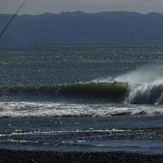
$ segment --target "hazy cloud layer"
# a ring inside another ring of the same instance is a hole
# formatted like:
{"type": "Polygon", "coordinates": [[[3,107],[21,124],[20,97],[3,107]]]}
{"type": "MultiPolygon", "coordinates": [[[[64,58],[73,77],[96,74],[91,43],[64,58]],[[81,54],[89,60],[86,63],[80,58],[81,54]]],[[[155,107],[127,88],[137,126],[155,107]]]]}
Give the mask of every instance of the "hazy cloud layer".
{"type": "MultiPolygon", "coordinates": [[[[152,12],[156,12],[163,13],[162,9],[163,7],[163,1],[161,0],[99,0],[50,0],[27,0],[26,4],[23,7],[19,13],[20,14],[30,14],[32,15],[39,14],[47,12],[55,13],[59,13],[63,11],[79,11],[79,10],[84,12],[91,13],[103,11],[132,11],[146,14],[147,13],[152,12]]],[[[11,14],[13,14],[20,6],[24,1],[25,0],[0,0],[0,13],[11,14]]]]}

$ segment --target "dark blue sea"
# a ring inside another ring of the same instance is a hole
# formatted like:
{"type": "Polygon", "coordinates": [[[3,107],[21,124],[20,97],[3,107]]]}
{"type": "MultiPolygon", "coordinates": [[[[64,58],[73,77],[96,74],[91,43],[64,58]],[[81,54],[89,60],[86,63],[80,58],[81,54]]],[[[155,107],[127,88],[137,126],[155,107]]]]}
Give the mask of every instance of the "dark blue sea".
{"type": "Polygon", "coordinates": [[[0,125],[0,148],[7,149],[66,151],[98,152],[117,151],[132,152],[150,154],[163,153],[163,42],[145,42],[143,43],[112,43],[68,44],[24,44],[0,45],[0,125]]]}

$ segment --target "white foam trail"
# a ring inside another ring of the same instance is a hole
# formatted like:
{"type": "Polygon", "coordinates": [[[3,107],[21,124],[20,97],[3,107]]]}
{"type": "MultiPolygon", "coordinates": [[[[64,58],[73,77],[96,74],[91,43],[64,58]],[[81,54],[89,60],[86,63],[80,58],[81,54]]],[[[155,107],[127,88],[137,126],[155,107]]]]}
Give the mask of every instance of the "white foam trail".
{"type": "Polygon", "coordinates": [[[143,114],[147,114],[151,115],[156,114],[163,114],[163,110],[161,106],[159,105],[153,107],[152,105],[150,106],[144,106],[125,104],[96,104],[73,104],[61,103],[37,102],[39,103],[31,102],[0,102],[0,116],[1,118],[6,117],[13,117],[11,118],[22,117],[64,117],[62,116],[70,117],[74,117],[72,116],[78,117],[82,116],[101,117],[106,117],[115,115],[128,115],[143,114]]]}

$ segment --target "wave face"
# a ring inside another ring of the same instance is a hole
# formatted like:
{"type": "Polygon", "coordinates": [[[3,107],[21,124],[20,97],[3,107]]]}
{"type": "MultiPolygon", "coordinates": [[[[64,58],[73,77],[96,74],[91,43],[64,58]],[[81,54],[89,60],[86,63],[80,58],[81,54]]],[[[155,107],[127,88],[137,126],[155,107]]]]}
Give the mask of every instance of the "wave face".
{"type": "Polygon", "coordinates": [[[60,100],[70,100],[82,102],[82,101],[93,102],[121,102],[125,100],[125,96],[127,91],[127,84],[114,82],[115,83],[98,83],[93,82],[89,83],[77,83],[73,84],[57,85],[37,86],[16,86],[2,87],[0,88],[0,92],[1,100],[29,100],[33,99],[34,100],[53,100],[51,101],[60,100]]]}
{"type": "Polygon", "coordinates": [[[163,85],[161,82],[157,83],[136,84],[117,82],[97,82],[99,83],[93,82],[89,82],[91,83],[80,83],[70,84],[56,85],[34,86],[5,86],[0,88],[0,97],[1,101],[37,101],[58,101],[56,102],[63,101],[79,102],[98,103],[118,103],[141,104],[163,104],[163,85]]]}

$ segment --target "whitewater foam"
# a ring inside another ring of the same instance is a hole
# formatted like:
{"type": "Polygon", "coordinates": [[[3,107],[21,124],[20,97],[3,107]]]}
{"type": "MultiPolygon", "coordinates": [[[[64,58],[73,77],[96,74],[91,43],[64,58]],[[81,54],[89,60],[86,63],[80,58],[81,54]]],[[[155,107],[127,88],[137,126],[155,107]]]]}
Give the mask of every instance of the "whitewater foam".
{"type": "Polygon", "coordinates": [[[140,104],[162,104],[163,102],[163,84],[159,83],[161,84],[155,84],[151,83],[153,84],[145,84],[134,89],[130,91],[129,95],[128,96],[127,100],[129,103],[140,104]]]}
{"type": "Polygon", "coordinates": [[[133,104],[163,104],[163,66],[159,64],[160,65],[154,66],[146,66],[139,68],[136,70],[119,76],[114,79],[115,81],[120,82],[124,82],[128,84],[128,92],[126,96],[126,102],[133,104]]]}
{"type": "Polygon", "coordinates": [[[151,105],[145,106],[126,104],[118,104],[120,105],[114,104],[75,104],[61,103],[41,102],[36,103],[36,102],[7,102],[2,102],[0,103],[0,107],[1,113],[0,118],[4,118],[9,117],[13,118],[28,117],[106,117],[113,116],[134,115],[144,114],[149,115],[163,114],[163,110],[161,106],[159,105],[154,105],[156,106],[151,105]]]}

